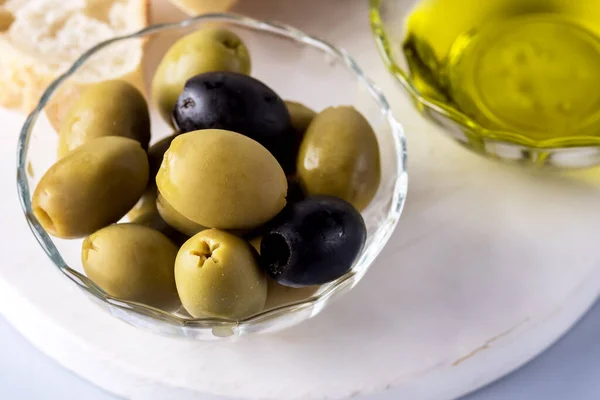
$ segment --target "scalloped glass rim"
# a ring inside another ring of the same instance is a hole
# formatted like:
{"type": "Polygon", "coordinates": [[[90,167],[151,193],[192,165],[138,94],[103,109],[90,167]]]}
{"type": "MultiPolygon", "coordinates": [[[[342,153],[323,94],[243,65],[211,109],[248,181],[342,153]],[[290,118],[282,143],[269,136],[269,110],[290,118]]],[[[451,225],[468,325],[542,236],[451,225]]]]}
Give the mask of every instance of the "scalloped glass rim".
{"type": "Polygon", "coordinates": [[[195,328],[210,328],[249,325],[274,319],[289,312],[313,308],[319,311],[319,306],[351,284],[357,283],[368,268],[357,268],[357,266],[369,266],[380,252],[393,232],[402,212],[407,192],[407,157],[406,142],[402,128],[392,115],[389,105],[382,93],[362,71],[356,63],[345,51],[287,25],[274,22],[261,21],[231,13],[211,13],[173,23],[153,25],[130,35],[119,36],[96,45],[85,53],[62,75],[50,84],[36,107],[28,117],[20,133],[17,150],[17,182],[19,199],[27,221],[36,239],[48,256],[62,273],[84,291],[102,302],[108,303],[112,306],[174,325],[195,328]],[[39,114],[60,84],[76,72],[81,65],[96,52],[116,42],[140,37],[167,30],[189,27],[205,21],[220,21],[238,25],[257,30],[268,31],[318,48],[339,60],[350,70],[365,87],[378,105],[390,126],[397,156],[398,179],[394,185],[392,204],[385,220],[373,235],[373,241],[370,246],[366,247],[350,272],[334,282],[318,295],[271,309],[240,320],[212,318],[186,319],[146,305],[116,298],[106,293],[89,279],[68,266],[50,238],[33,213],[31,202],[31,194],[26,173],[26,159],[31,131],[39,114]]]}
{"type": "Polygon", "coordinates": [[[487,129],[457,109],[423,95],[419,91],[414,85],[407,71],[403,70],[394,60],[394,55],[392,49],[393,44],[388,37],[385,26],[381,18],[380,8],[382,0],[370,0],[370,20],[372,32],[381,57],[391,73],[410,96],[423,106],[453,121],[484,138],[500,142],[509,142],[528,147],[532,149],[544,150],[574,147],[593,147],[600,144],[600,136],[595,144],[590,137],[572,137],[561,139],[554,138],[543,141],[534,141],[509,131],[487,129]]]}

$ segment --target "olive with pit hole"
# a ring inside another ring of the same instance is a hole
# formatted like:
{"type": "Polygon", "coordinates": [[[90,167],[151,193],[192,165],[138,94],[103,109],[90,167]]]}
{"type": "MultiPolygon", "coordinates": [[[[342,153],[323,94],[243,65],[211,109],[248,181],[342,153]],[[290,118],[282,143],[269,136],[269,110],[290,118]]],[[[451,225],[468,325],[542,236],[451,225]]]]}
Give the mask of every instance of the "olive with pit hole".
{"type": "Polygon", "coordinates": [[[148,162],[146,153],[137,141],[123,137],[109,136],[94,139],[74,150],[56,162],[43,176],[35,189],[32,199],[32,206],[35,215],[45,229],[52,235],[63,238],[83,237],[119,220],[134,206],[143,193],[148,180],[148,162]]]}
{"type": "Polygon", "coordinates": [[[267,295],[267,280],[266,276],[259,266],[255,250],[244,240],[229,233],[210,228],[195,235],[182,245],[178,253],[175,263],[175,279],[179,296],[185,309],[194,317],[220,317],[236,319],[244,318],[263,310],[267,295]]]}
{"type": "Polygon", "coordinates": [[[328,196],[313,196],[297,203],[291,204],[272,222],[262,238],[260,255],[261,265],[268,275],[280,284],[292,287],[303,287],[322,284],[333,281],[348,272],[364,246],[366,239],[366,226],[360,213],[349,203],[339,198],[328,196]]]}

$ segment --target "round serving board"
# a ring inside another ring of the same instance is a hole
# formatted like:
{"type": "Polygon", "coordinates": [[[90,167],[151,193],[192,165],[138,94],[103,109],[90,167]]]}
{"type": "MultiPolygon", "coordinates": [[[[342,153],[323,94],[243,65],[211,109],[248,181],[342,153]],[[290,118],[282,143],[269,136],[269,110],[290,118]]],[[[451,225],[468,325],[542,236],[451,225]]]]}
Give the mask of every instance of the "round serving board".
{"type": "MultiPolygon", "coordinates": [[[[390,399],[448,400],[474,390],[520,366],[554,342],[588,309],[600,291],[600,252],[596,251],[600,228],[600,169],[566,173],[537,172],[495,163],[472,154],[453,143],[417,115],[406,98],[397,89],[381,63],[369,31],[366,2],[361,0],[261,1],[243,0],[237,10],[257,17],[284,21],[346,48],[385,91],[408,136],[410,193],[399,227],[374,266],[355,289],[312,320],[276,335],[245,337],[233,342],[199,342],[161,337],[133,328],[105,313],[58,273],[35,241],[23,218],[15,192],[16,138],[24,117],[0,110],[0,184],[4,187],[0,199],[0,312],[35,345],[64,366],[100,386],[123,397],[142,400],[189,399],[215,400],[221,396],[245,399],[333,399],[354,396],[383,399],[384,395],[366,396],[388,389],[390,399]]],[[[164,2],[157,2],[156,21],[174,20],[184,17],[164,2]]]]}

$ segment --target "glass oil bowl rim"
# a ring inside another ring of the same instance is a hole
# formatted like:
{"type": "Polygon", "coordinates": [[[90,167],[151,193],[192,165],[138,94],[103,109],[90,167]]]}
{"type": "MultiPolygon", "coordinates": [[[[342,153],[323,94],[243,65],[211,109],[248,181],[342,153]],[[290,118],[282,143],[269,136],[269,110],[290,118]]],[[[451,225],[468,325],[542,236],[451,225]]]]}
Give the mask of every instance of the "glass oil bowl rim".
{"type": "Polygon", "coordinates": [[[387,0],[370,0],[369,15],[372,32],[379,52],[386,66],[400,84],[412,98],[422,105],[452,120],[484,138],[501,142],[509,141],[533,149],[546,150],[550,149],[585,146],[600,146],[600,136],[595,143],[589,136],[583,137],[572,136],[567,138],[553,138],[545,140],[537,140],[529,139],[512,131],[489,129],[484,127],[464,113],[455,108],[421,93],[415,86],[407,71],[402,68],[394,61],[393,44],[387,34],[385,25],[382,19],[380,10],[382,1],[387,0]]]}
{"type": "Polygon", "coordinates": [[[194,328],[209,328],[251,325],[271,320],[293,311],[298,311],[325,304],[327,300],[363,275],[387,242],[399,220],[407,193],[407,157],[406,140],[401,125],[394,119],[387,101],[380,90],[362,71],[357,64],[345,51],[315,37],[307,35],[297,29],[281,23],[261,21],[232,13],[212,13],[198,16],[178,22],[153,25],[129,35],[118,36],[98,44],[87,51],[64,73],[51,83],[42,96],[38,104],[27,118],[19,136],[17,150],[17,185],[20,202],[27,221],[36,239],[53,263],[66,277],[95,298],[116,308],[148,317],[173,325],[194,328]],[[307,299],[279,306],[240,320],[221,318],[207,318],[187,319],[156,308],[139,303],[120,299],[109,295],[84,275],[70,268],[64,260],[48,234],[43,228],[33,213],[29,186],[26,169],[26,160],[31,132],[36,120],[57,88],[72,75],[93,55],[104,48],[118,42],[141,37],[164,31],[189,27],[205,21],[225,22],[285,37],[319,49],[343,63],[367,89],[381,111],[390,127],[396,152],[398,177],[394,185],[391,206],[384,220],[373,235],[372,243],[364,249],[353,270],[335,281],[320,294],[307,299]],[[356,271],[356,265],[366,266],[363,271],[356,271]]]}

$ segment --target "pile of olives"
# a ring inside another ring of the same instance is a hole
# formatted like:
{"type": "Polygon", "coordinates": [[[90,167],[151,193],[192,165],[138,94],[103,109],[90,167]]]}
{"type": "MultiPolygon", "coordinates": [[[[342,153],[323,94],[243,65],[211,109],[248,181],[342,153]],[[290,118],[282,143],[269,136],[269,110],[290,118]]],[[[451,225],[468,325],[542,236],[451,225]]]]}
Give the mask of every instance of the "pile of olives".
{"type": "Polygon", "coordinates": [[[237,35],[220,27],[206,27],[180,39],[166,53],[153,77],[152,98],[161,114],[174,128],[174,133],[149,147],[151,132],[149,110],[144,96],[132,85],[122,80],[105,81],[87,89],[73,106],[59,128],[58,161],[43,175],[32,197],[33,211],[47,232],[59,238],[84,238],[80,260],[88,277],[110,295],[171,311],[183,307],[192,317],[222,317],[240,319],[262,311],[278,293],[313,293],[319,285],[335,280],[349,271],[366,242],[366,227],[360,213],[374,198],[380,182],[379,146],[373,130],[366,119],[351,106],[329,107],[318,113],[298,103],[286,101],[265,84],[250,76],[251,64],[248,49],[237,35]],[[117,223],[126,215],[129,223],[117,223]]]}

